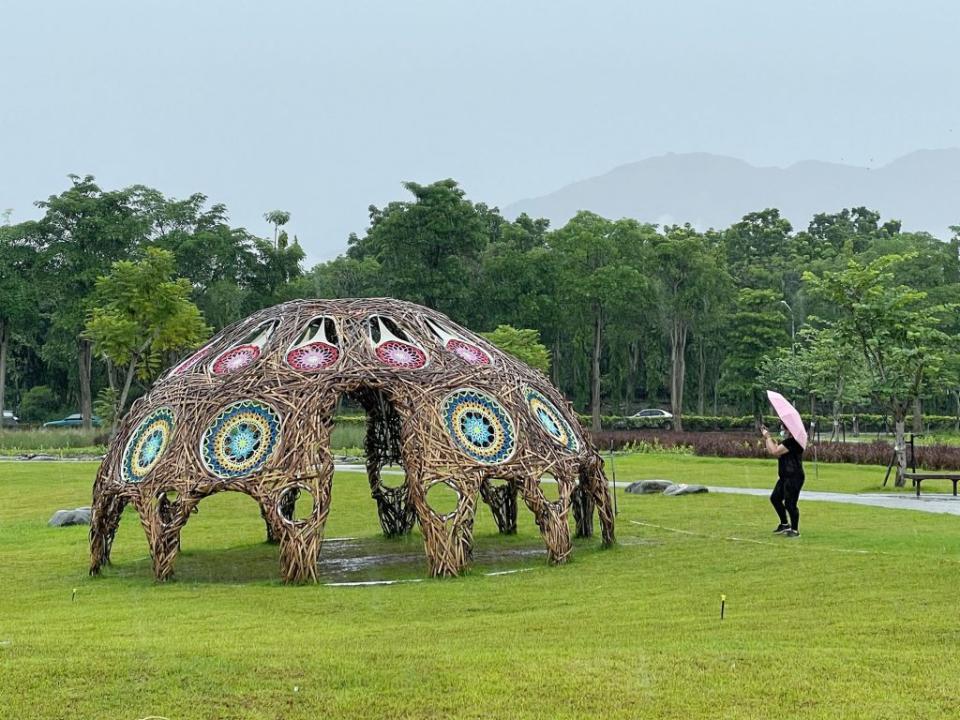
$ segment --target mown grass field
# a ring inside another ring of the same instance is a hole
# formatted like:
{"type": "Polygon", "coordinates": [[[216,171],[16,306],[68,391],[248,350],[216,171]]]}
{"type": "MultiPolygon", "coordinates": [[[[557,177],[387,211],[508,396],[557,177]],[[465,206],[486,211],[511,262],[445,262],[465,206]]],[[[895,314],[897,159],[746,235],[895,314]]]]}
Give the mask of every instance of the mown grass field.
{"type": "MultiPolygon", "coordinates": [[[[160,586],[152,581],[144,536],[133,514],[126,515],[115,544],[113,565],[101,579],[87,578],[86,527],[53,529],[44,524],[55,509],[88,504],[95,464],[0,464],[0,718],[593,718],[956,718],[960,700],[955,670],[960,642],[956,595],[960,586],[960,517],[809,502],[803,505],[803,537],[795,541],[769,535],[775,519],[765,498],[711,494],[676,498],[619,495],[618,546],[602,551],[597,540],[578,541],[571,564],[546,568],[532,517],[522,509],[519,536],[499,538],[484,506],[477,517],[477,565],[466,577],[384,586],[282,586],[277,579],[276,547],[265,545],[257,506],[245,496],[224,493],[204,501],[184,531],[176,581],[160,586]],[[727,619],[719,621],[720,593],[727,594],[727,619]],[[487,576],[505,568],[527,572],[487,576]]],[[[422,578],[425,569],[418,536],[393,543],[380,539],[374,506],[361,475],[337,474],[327,536],[356,538],[325,545],[322,581],[422,578]]],[[[617,460],[618,481],[657,476],[713,484],[769,485],[770,463],[647,455],[617,460]]],[[[883,477],[878,468],[821,467],[819,489],[875,490],[883,477]]]]}

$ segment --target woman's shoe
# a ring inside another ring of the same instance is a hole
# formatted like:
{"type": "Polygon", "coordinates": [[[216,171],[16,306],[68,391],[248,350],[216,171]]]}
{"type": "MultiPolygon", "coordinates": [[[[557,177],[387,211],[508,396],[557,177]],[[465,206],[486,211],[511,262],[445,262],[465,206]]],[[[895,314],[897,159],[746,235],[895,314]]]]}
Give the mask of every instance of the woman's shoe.
{"type": "Polygon", "coordinates": [[[791,526],[786,524],[779,524],[775,530],[774,529],[774,534],[781,534],[791,529],[791,526]]]}
{"type": "Polygon", "coordinates": [[[795,537],[800,537],[799,531],[791,528],[787,528],[782,534],[786,537],[797,538],[795,537]]]}

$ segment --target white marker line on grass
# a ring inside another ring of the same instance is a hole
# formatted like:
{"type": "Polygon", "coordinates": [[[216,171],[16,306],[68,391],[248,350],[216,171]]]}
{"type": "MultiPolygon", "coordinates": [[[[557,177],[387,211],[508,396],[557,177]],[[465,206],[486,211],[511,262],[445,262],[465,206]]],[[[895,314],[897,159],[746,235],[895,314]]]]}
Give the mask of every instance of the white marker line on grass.
{"type": "Polygon", "coordinates": [[[416,583],[423,582],[423,579],[407,579],[405,580],[379,580],[365,581],[343,582],[338,582],[324,583],[325,586],[332,587],[357,587],[366,586],[389,585],[408,583],[416,583]]]}
{"type": "MultiPolygon", "coordinates": [[[[839,548],[827,546],[805,545],[807,548],[823,550],[830,552],[841,553],[884,556],[898,558],[907,557],[901,554],[882,551],[875,551],[860,549],[839,548]]],[[[715,539],[715,536],[644,522],[631,520],[632,524],[648,527],[710,539],[715,539]]],[[[797,546],[793,543],[764,541],[730,536],[721,538],[729,541],[742,542],[778,547],[797,546]]],[[[957,565],[960,560],[950,558],[930,556],[924,556],[928,558],[957,565]]]]}

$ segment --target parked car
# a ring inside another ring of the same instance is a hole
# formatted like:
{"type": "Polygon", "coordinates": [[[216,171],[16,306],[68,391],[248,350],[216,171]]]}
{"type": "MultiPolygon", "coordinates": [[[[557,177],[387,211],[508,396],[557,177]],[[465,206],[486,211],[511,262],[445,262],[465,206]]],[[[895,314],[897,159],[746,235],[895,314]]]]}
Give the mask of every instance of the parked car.
{"type": "Polygon", "coordinates": [[[19,418],[14,415],[12,411],[7,410],[3,411],[2,422],[0,422],[0,426],[9,427],[14,427],[18,425],[19,418]]]}
{"type": "MultiPolygon", "coordinates": [[[[75,413],[59,420],[51,421],[44,423],[43,427],[47,428],[70,427],[82,427],[82,414],[75,413]]],[[[101,420],[98,416],[94,415],[91,419],[93,427],[101,427],[101,420]]]]}
{"type": "Polygon", "coordinates": [[[673,419],[673,415],[669,412],[661,409],[644,409],[631,416],[633,418],[645,418],[671,420],[673,419]]]}

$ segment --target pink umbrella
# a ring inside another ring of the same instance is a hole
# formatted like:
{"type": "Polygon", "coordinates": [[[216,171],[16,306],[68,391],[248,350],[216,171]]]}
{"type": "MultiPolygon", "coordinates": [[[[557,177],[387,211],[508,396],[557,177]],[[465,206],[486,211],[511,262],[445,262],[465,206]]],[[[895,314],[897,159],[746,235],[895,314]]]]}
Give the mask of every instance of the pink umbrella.
{"type": "Polygon", "coordinates": [[[785,427],[803,448],[806,448],[808,439],[807,431],[799,413],[793,405],[780,394],[769,389],[767,392],[768,398],[774,410],[785,427]]]}

